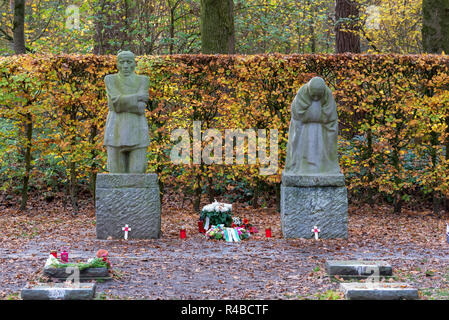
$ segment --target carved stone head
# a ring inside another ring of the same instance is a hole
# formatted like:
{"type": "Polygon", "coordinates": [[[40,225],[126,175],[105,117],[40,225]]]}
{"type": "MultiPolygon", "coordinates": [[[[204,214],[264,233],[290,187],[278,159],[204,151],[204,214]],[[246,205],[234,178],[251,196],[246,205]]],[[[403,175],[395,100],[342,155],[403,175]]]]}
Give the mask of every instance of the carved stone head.
{"type": "Polygon", "coordinates": [[[128,51],[121,51],[117,56],[117,66],[120,75],[127,77],[134,73],[136,67],[135,56],[132,52],[128,51]]]}
{"type": "Polygon", "coordinates": [[[321,77],[314,77],[309,81],[308,86],[308,91],[310,96],[313,101],[318,101],[322,98],[325,93],[326,87],[326,85],[324,81],[321,77]]]}

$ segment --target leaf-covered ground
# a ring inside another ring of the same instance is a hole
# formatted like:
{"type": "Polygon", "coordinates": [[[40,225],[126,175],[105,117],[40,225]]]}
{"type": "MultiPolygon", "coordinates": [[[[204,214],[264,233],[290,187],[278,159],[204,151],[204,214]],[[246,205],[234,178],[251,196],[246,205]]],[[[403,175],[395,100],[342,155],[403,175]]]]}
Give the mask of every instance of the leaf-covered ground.
{"type": "Polygon", "coordinates": [[[33,198],[26,213],[19,213],[15,207],[7,203],[0,204],[0,226],[2,230],[0,237],[0,299],[17,299],[20,291],[27,283],[47,280],[42,274],[42,268],[51,249],[69,248],[70,261],[84,261],[93,256],[98,249],[107,249],[116,272],[113,280],[97,283],[97,299],[108,299],[343,299],[339,289],[339,279],[329,279],[324,272],[324,264],[327,259],[379,259],[387,261],[393,266],[394,277],[382,281],[408,282],[419,288],[421,299],[449,299],[449,245],[444,237],[448,215],[438,218],[423,210],[418,212],[404,210],[401,215],[393,215],[389,206],[349,205],[349,240],[284,240],[280,233],[280,215],[273,209],[255,209],[234,203],[234,214],[248,219],[261,231],[267,226],[272,226],[272,239],[266,239],[263,231],[240,243],[207,240],[196,231],[198,215],[193,213],[191,206],[181,205],[174,194],[164,196],[162,216],[162,238],[157,240],[97,240],[95,236],[95,216],[93,204],[86,200],[81,202],[81,213],[75,217],[56,200],[50,204],[33,198]],[[179,240],[179,226],[187,225],[187,239],[179,240]]]}

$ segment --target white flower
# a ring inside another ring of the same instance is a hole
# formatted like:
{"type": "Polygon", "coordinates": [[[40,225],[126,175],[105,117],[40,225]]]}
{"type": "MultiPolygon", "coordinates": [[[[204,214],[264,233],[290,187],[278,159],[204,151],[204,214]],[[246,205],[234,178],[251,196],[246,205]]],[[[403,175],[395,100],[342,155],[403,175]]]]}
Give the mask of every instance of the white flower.
{"type": "Polygon", "coordinates": [[[215,200],[214,202],[203,207],[202,211],[211,212],[217,211],[218,212],[227,212],[232,210],[232,204],[222,203],[218,202],[215,200]]]}
{"type": "Polygon", "coordinates": [[[53,265],[57,265],[60,264],[59,260],[57,260],[54,256],[50,254],[45,264],[44,268],[49,268],[53,265]]]}
{"type": "Polygon", "coordinates": [[[208,204],[210,205],[207,205],[203,207],[203,211],[209,212],[213,212],[214,210],[214,208],[212,204],[208,204]]]}

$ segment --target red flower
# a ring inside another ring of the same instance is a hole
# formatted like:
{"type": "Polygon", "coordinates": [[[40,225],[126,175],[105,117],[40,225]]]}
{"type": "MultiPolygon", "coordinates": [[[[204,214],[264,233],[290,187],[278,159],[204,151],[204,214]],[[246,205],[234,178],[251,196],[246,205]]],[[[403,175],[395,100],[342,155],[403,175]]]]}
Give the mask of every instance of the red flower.
{"type": "Polygon", "coordinates": [[[243,224],[246,224],[244,225],[248,224],[248,220],[247,219],[243,219],[243,224]]]}
{"type": "Polygon", "coordinates": [[[103,257],[108,255],[108,251],[103,249],[99,249],[101,250],[98,250],[96,254],[98,258],[102,257],[103,255],[103,257]]]}

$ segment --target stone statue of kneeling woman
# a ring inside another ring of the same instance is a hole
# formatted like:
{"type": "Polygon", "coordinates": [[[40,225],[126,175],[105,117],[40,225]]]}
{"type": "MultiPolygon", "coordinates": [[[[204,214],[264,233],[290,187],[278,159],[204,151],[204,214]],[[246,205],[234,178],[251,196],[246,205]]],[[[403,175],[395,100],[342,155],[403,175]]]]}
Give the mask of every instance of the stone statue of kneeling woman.
{"type": "Polygon", "coordinates": [[[311,175],[334,174],[341,174],[337,153],[338,126],[337,111],[336,104],[331,91],[326,85],[323,79],[319,77],[314,77],[306,84],[300,88],[291,106],[291,110],[292,118],[290,123],[285,170],[285,174],[290,175],[311,175]]]}

